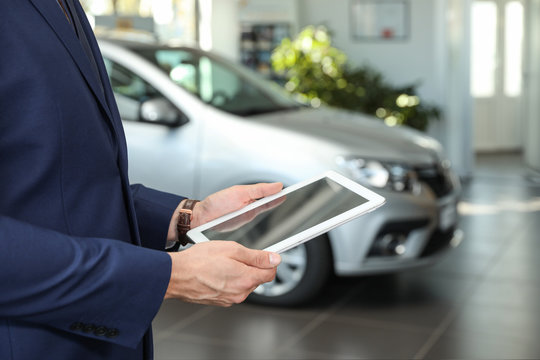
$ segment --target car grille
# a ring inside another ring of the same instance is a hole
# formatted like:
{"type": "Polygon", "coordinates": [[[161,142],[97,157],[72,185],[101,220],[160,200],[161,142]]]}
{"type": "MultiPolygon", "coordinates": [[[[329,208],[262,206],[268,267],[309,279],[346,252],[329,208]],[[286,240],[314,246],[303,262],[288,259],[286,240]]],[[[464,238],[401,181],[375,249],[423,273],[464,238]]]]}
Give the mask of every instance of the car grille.
{"type": "Polygon", "coordinates": [[[438,198],[442,197],[450,193],[453,189],[453,185],[449,175],[448,170],[444,169],[442,165],[435,165],[427,167],[420,167],[415,169],[417,173],[418,180],[430,187],[430,188],[438,198]]]}

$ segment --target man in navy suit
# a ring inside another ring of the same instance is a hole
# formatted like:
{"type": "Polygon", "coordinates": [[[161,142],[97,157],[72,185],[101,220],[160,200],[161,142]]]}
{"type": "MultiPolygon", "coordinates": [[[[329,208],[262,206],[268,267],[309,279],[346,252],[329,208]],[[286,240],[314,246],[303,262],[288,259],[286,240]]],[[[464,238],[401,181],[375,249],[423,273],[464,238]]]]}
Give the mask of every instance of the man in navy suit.
{"type": "MultiPolygon", "coordinates": [[[[179,211],[186,199],[129,183],[127,176],[126,146],[120,119],[99,50],[78,0],[1,0],[0,25],[0,359],[152,359],[151,322],[164,298],[177,298],[192,302],[226,306],[243,301],[256,286],[274,278],[280,255],[247,249],[235,243],[215,242],[195,245],[183,252],[164,253],[165,241],[175,241],[179,211]]],[[[192,226],[239,208],[256,199],[279,191],[282,184],[260,184],[232,188],[221,191],[196,204],[190,219],[192,226]]]]}

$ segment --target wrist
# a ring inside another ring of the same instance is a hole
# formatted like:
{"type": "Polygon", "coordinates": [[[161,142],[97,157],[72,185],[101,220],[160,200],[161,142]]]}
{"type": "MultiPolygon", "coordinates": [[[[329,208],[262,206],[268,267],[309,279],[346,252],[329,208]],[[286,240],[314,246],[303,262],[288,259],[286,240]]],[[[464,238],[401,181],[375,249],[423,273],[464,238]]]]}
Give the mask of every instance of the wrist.
{"type": "Polygon", "coordinates": [[[187,199],[183,199],[178,205],[177,207],[174,211],[171,217],[169,228],[167,236],[167,244],[169,244],[176,243],[177,237],[177,226],[179,214],[178,210],[182,207],[187,199]]]}
{"type": "Polygon", "coordinates": [[[203,205],[201,201],[198,201],[194,206],[192,212],[191,224],[191,228],[194,228],[199,226],[203,224],[202,219],[203,205]]]}
{"type": "Polygon", "coordinates": [[[187,236],[187,233],[192,227],[193,210],[195,206],[200,200],[187,199],[181,203],[178,210],[177,231],[177,240],[180,244],[184,246],[192,242],[187,236]]]}
{"type": "Polygon", "coordinates": [[[167,243],[165,247],[166,251],[177,251],[180,245],[186,245],[191,242],[186,234],[191,228],[197,226],[198,222],[194,222],[195,214],[195,207],[199,204],[199,200],[184,199],[178,205],[171,218],[167,239],[167,243]]]}

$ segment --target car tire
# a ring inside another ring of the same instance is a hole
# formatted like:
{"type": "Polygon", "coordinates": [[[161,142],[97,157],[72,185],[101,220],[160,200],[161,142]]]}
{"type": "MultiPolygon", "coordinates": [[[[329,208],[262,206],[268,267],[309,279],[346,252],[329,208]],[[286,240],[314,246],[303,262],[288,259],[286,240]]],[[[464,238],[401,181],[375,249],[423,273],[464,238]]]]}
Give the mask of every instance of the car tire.
{"type": "Polygon", "coordinates": [[[278,267],[275,280],[269,283],[259,286],[248,298],[249,302],[265,305],[278,306],[296,306],[307,302],[319,294],[326,284],[333,271],[331,248],[328,239],[326,235],[322,235],[286,252],[282,254],[282,262],[278,267]]]}

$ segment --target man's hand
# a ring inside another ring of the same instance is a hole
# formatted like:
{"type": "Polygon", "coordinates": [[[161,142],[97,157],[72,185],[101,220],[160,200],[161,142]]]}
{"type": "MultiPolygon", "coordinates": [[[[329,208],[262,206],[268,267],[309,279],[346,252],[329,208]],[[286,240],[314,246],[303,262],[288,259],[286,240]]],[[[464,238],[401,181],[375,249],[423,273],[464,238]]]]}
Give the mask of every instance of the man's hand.
{"type": "Polygon", "coordinates": [[[238,185],[220,191],[209,196],[195,206],[193,213],[192,227],[199,226],[216,218],[242,208],[258,199],[274,194],[280,191],[283,187],[282,183],[260,183],[252,185],[238,185]]]}
{"type": "MultiPolygon", "coordinates": [[[[278,254],[257,250],[251,250],[235,242],[219,241],[213,241],[194,245],[188,249],[180,252],[169,253],[172,260],[171,278],[164,298],[176,298],[189,302],[222,306],[227,306],[244,301],[249,294],[259,285],[274,279],[277,265],[282,261],[278,254]]],[[[231,187],[213,194],[195,205],[192,215],[191,227],[196,227],[223,215],[242,208],[258,199],[279,192],[284,186],[280,183],[262,183],[253,185],[240,185],[231,187]]],[[[183,204],[181,202],[171,221],[167,240],[175,241],[176,237],[176,224],[178,220],[178,211],[183,204]]]]}
{"type": "Polygon", "coordinates": [[[172,266],[171,277],[165,298],[176,298],[189,302],[227,307],[245,300],[248,295],[260,284],[271,281],[275,277],[277,264],[282,260],[278,254],[257,250],[251,250],[235,242],[221,241],[211,241],[194,245],[188,249],[181,252],[169,253],[172,260],[172,266]]]}
{"type": "MultiPolygon", "coordinates": [[[[191,225],[192,228],[201,225],[221,216],[242,208],[258,199],[274,194],[280,191],[283,187],[282,183],[261,183],[252,185],[239,185],[228,188],[215,193],[209,196],[202,201],[196,204],[193,210],[191,225]]],[[[172,217],[169,228],[167,241],[175,241],[177,237],[176,226],[178,219],[178,212],[184,202],[181,202],[172,217]]]]}

